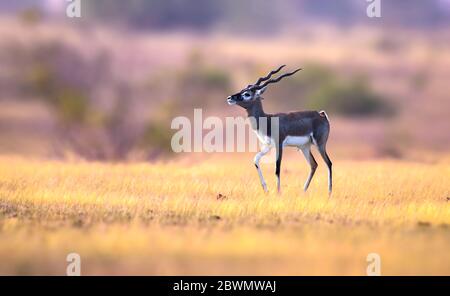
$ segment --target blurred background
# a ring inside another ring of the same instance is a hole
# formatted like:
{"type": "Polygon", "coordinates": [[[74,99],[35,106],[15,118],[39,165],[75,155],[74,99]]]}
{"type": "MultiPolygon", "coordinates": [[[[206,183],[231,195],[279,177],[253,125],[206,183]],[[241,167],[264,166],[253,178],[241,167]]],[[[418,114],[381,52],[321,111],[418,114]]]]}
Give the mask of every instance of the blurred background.
{"type": "Polygon", "coordinates": [[[81,0],[81,18],[66,17],[67,0],[0,0],[0,154],[63,159],[70,158],[105,161],[150,160],[176,157],[170,147],[171,136],[177,131],[170,129],[171,120],[178,115],[193,117],[193,108],[203,108],[204,117],[212,115],[223,117],[244,115],[244,110],[226,105],[225,98],[281,64],[288,64],[287,70],[300,67],[305,70],[271,87],[265,92],[265,112],[280,112],[305,109],[325,109],[331,118],[332,132],[329,143],[332,156],[346,158],[378,158],[382,157],[419,159],[450,152],[450,0],[381,0],[381,18],[369,18],[366,13],[368,2],[361,0],[289,0],[283,1],[231,0],[200,0],[194,1],[172,0],[81,0]]]}

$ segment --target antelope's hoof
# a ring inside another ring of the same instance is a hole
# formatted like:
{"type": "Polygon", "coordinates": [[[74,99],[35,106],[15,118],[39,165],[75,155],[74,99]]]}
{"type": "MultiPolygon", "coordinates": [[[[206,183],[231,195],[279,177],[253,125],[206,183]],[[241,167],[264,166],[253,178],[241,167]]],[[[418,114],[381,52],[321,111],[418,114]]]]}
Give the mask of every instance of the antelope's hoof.
{"type": "Polygon", "coordinates": [[[263,184],[262,186],[264,193],[268,193],[268,190],[266,184],[263,184]]]}

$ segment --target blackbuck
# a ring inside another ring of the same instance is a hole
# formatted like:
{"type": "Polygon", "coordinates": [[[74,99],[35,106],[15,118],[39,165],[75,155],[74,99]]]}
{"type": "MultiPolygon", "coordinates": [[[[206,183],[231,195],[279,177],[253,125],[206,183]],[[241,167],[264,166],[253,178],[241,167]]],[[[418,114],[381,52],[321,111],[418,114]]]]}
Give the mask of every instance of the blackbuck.
{"type": "Polygon", "coordinates": [[[280,171],[283,152],[283,148],[287,146],[296,147],[301,150],[303,154],[310,166],[310,173],[304,185],[304,192],[308,189],[310,183],[314,175],[318,165],[311,151],[311,145],[317,146],[319,152],[328,167],[328,189],[330,195],[332,190],[332,163],[326,151],[326,146],[330,130],[330,125],[328,117],[325,111],[302,111],[285,113],[269,114],[264,112],[262,104],[262,95],[269,85],[278,82],[285,77],[291,76],[302,69],[299,69],[282,75],[275,79],[270,78],[275,74],[279,72],[285,65],[284,65],[270,72],[267,76],[259,78],[256,83],[249,85],[239,92],[228,97],[227,101],[229,105],[237,105],[245,109],[250,119],[252,128],[256,133],[261,143],[261,151],[255,156],[254,161],[264,191],[267,192],[267,187],[259,165],[259,160],[273,148],[276,148],[276,167],[277,185],[278,193],[280,190],[280,171]],[[264,125],[261,122],[269,123],[264,125]],[[277,121],[277,124],[270,124],[277,121]]]}

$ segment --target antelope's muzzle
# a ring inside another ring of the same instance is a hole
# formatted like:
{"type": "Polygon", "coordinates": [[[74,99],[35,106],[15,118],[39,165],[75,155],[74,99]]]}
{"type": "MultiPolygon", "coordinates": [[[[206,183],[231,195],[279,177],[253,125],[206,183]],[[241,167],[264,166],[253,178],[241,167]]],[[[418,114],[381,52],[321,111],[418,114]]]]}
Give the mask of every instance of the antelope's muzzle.
{"type": "Polygon", "coordinates": [[[230,105],[235,105],[237,103],[236,96],[237,95],[231,95],[233,96],[229,96],[227,99],[227,103],[230,105]]]}

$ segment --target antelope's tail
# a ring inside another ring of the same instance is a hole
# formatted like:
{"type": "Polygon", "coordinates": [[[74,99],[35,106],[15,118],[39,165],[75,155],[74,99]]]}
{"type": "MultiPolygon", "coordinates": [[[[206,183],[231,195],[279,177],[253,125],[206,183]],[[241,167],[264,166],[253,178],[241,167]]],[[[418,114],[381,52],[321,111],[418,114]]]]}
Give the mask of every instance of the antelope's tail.
{"type": "Polygon", "coordinates": [[[327,114],[324,110],[322,110],[318,112],[320,116],[325,117],[329,122],[329,118],[327,114]]]}

